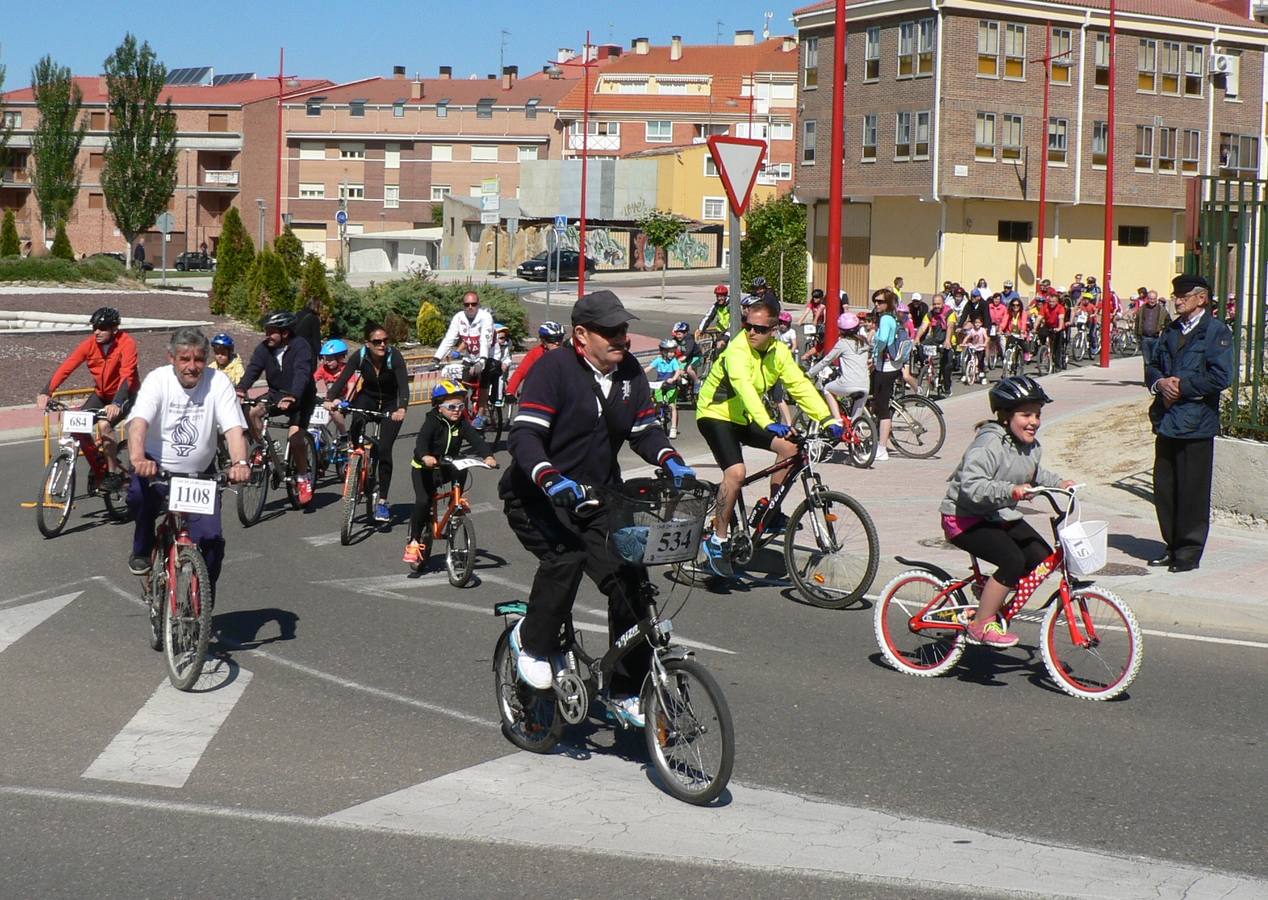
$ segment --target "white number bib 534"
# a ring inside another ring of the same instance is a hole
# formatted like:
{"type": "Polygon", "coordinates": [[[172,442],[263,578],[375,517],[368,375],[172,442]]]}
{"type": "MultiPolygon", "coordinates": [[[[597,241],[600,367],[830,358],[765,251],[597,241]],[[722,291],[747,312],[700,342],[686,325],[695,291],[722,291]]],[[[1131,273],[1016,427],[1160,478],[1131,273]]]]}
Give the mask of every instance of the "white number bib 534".
{"type": "Polygon", "coordinates": [[[645,564],[651,565],[682,561],[693,557],[700,543],[703,527],[703,519],[686,521],[674,521],[654,524],[649,527],[648,539],[643,558],[645,564]]]}
{"type": "Polygon", "coordinates": [[[170,481],[169,510],[177,512],[207,515],[214,514],[217,491],[215,481],[192,478],[173,477],[170,481]]]}

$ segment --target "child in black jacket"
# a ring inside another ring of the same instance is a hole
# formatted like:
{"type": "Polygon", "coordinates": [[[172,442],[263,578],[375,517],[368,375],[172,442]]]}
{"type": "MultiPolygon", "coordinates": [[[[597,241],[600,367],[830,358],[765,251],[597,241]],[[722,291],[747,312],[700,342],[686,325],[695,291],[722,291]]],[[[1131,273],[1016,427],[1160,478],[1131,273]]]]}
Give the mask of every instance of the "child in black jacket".
{"type": "Polygon", "coordinates": [[[411,474],[415,496],[415,505],[411,516],[409,537],[403,558],[416,572],[426,564],[431,549],[434,499],[441,485],[456,479],[465,489],[467,476],[442,467],[442,459],[462,457],[464,446],[469,446],[474,455],[483,456],[486,465],[496,469],[497,462],[482,435],[463,416],[466,387],[446,379],[439,383],[432,391],[432,409],[426,416],[418,433],[411,466],[411,474]]]}

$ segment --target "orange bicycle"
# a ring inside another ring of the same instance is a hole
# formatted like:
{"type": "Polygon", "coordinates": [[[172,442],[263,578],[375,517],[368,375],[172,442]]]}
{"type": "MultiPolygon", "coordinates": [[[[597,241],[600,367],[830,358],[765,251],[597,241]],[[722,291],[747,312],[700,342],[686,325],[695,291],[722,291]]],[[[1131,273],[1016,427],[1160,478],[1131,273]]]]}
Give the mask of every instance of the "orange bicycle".
{"type": "MultiPolygon", "coordinates": [[[[98,453],[102,453],[102,440],[96,433],[96,423],[107,418],[104,410],[77,410],[56,399],[50,399],[45,408],[46,434],[49,428],[48,417],[55,413],[62,412],[61,428],[57,450],[48,461],[43,472],[38,498],[34,503],[39,531],[47,538],[56,537],[64,529],[75,499],[76,464],[85,444],[95,443],[98,453]]],[[[119,484],[98,484],[97,476],[90,471],[88,495],[98,494],[103,497],[108,517],[117,522],[126,522],[131,518],[126,503],[127,479],[119,484]]],[[[121,439],[119,458],[126,459],[125,444],[121,439]]]]}
{"type": "MultiPolygon", "coordinates": [[[[455,587],[467,587],[474,576],[474,564],[477,551],[474,525],[471,520],[470,504],[464,496],[465,472],[472,468],[491,468],[480,458],[445,458],[440,459],[440,471],[452,480],[449,490],[444,492],[438,491],[433,499],[432,522],[432,540],[445,540],[445,559],[449,582],[455,587]]],[[[426,561],[410,565],[414,572],[420,571],[426,561]]]]}
{"type": "Polygon", "coordinates": [[[355,441],[349,448],[345,472],[342,505],[341,544],[346,547],[351,543],[358,506],[364,498],[366,518],[373,528],[375,508],[378,499],[377,486],[378,443],[382,421],[389,418],[392,413],[350,407],[346,402],[339,407],[349,416],[350,430],[354,416],[366,420],[355,441]]]}

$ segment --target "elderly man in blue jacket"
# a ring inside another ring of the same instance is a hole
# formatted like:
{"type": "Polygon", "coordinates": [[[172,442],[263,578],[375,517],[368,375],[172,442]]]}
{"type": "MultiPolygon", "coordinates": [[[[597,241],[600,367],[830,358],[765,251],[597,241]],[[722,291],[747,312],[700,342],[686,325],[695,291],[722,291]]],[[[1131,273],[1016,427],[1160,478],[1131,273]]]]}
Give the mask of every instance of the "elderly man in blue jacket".
{"type": "Polygon", "coordinates": [[[1171,573],[1198,569],[1209,530],[1214,440],[1219,431],[1219,395],[1230,386],[1235,364],[1230,327],[1210,314],[1210,286],[1201,276],[1185,274],[1173,279],[1176,316],[1153,346],[1146,361],[1146,384],[1155,397],[1149,413],[1156,438],[1154,489],[1156,511],[1166,553],[1148,564],[1167,567],[1171,573]]]}

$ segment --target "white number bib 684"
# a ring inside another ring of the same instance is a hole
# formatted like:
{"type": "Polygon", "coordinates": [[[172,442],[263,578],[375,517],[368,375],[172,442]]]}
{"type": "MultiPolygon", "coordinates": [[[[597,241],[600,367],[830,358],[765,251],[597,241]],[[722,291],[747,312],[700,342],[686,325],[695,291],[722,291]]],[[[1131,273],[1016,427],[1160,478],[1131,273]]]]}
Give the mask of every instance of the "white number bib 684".
{"type": "Polygon", "coordinates": [[[216,486],[215,481],[192,478],[173,477],[170,481],[169,510],[177,512],[206,515],[215,514],[216,486]]]}
{"type": "Polygon", "coordinates": [[[674,521],[649,525],[648,539],[643,558],[644,563],[650,565],[678,562],[693,558],[700,544],[703,527],[702,518],[689,521],[674,521]]]}
{"type": "Polygon", "coordinates": [[[68,411],[63,411],[62,420],[62,428],[64,432],[75,434],[92,434],[94,424],[94,413],[90,411],[68,411]]]}

